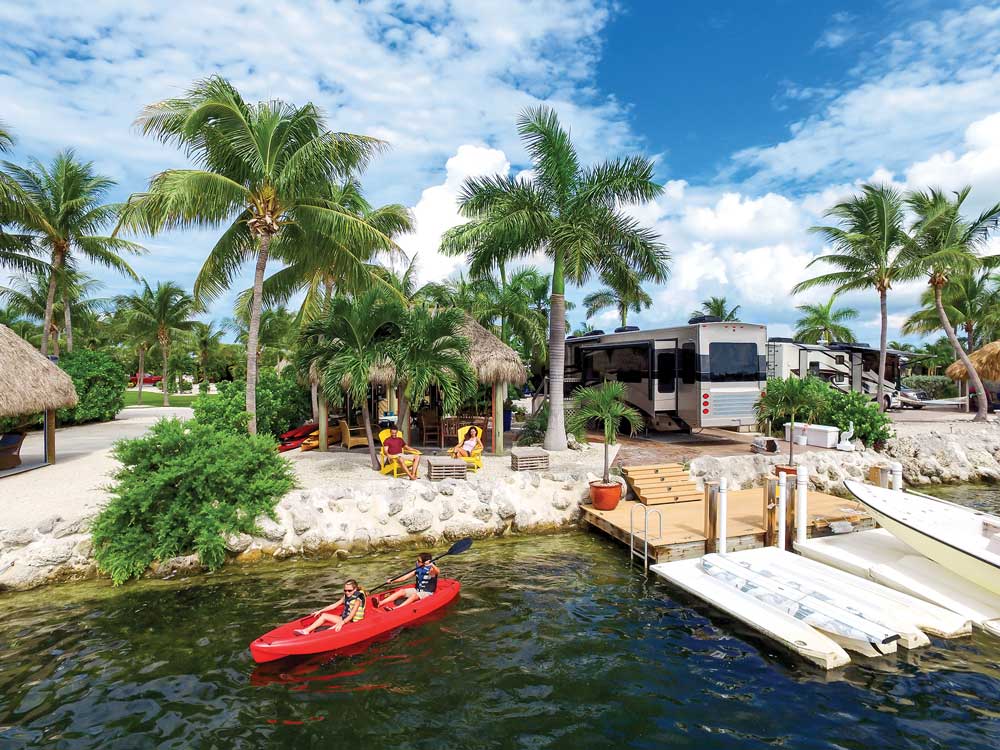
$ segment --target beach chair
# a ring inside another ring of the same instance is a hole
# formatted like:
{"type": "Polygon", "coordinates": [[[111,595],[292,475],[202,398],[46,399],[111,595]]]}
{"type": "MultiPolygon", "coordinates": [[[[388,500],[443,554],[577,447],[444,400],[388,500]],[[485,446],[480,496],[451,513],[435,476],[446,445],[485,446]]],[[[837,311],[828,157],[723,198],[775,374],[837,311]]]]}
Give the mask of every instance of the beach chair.
{"type": "Polygon", "coordinates": [[[340,420],[339,424],[341,432],[341,443],[344,447],[348,451],[354,447],[367,447],[368,443],[364,428],[350,428],[346,420],[340,420]],[[360,435],[356,434],[360,431],[360,435]]]}
{"type": "MultiPolygon", "coordinates": [[[[399,473],[403,471],[402,467],[395,461],[389,463],[385,449],[384,442],[390,435],[391,429],[384,429],[379,432],[378,437],[382,445],[380,452],[381,474],[386,475],[391,473],[394,478],[398,477],[399,473]]],[[[415,455],[422,455],[420,451],[407,447],[403,452],[415,455]]],[[[404,462],[408,465],[412,464],[412,459],[404,459],[404,462]]]]}
{"type": "Polygon", "coordinates": [[[464,442],[467,434],[471,427],[476,426],[479,431],[479,444],[473,451],[471,456],[455,456],[467,464],[469,469],[473,471],[477,471],[482,468],[482,455],[483,451],[482,442],[482,436],[483,432],[482,428],[477,425],[467,425],[457,429],[457,442],[460,444],[464,442]]]}
{"type": "Polygon", "coordinates": [[[425,411],[420,413],[419,420],[422,441],[425,446],[431,445],[435,442],[441,441],[441,427],[438,415],[434,412],[425,411]]]}
{"type": "Polygon", "coordinates": [[[22,463],[19,454],[25,435],[23,432],[11,432],[0,435],[0,469],[8,469],[17,467],[22,463]]]}

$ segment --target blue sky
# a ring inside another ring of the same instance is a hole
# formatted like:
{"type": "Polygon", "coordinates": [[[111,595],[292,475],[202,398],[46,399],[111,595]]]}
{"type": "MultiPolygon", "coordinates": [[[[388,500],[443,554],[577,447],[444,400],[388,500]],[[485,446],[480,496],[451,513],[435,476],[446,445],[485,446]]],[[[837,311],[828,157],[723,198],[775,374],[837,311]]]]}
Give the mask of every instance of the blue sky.
{"type": "MultiPolygon", "coordinates": [[[[384,137],[393,147],[362,179],[374,201],[404,203],[414,209],[418,230],[401,244],[418,257],[424,281],[457,272],[460,263],[436,255],[439,233],[458,222],[454,198],[465,176],[527,168],[513,125],[521,108],[544,101],[558,109],[587,161],[637,150],[656,158],[665,197],[631,211],[658,230],[673,255],[673,279],[653,292],[655,306],[636,318],[645,327],[681,322],[701,298],[721,294],[742,306],[744,319],[768,324],[773,334],[786,336],[796,316],[794,305],[824,297],[822,291],[792,300],[788,291],[823,248],[807,230],[827,207],[867,180],[890,181],[900,187],[973,185],[973,209],[1000,199],[1000,5],[996,2],[672,2],[379,0],[364,3],[299,0],[139,3],[99,0],[82,3],[17,0],[0,5],[0,116],[20,137],[15,162],[32,155],[46,160],[59,148],[72,147],[120,182],[117,198],[140,189],[155,171],[185,164],[183,154],[139,136],[129,125],[144,104],[179,94],[194,79],[217,72],[232,79],[251,100],[271,96],[320,104],[336,128],[384,137]]],[[[151,252],[133,263],[151,281],[170,278],[190,286],[217,232],[191,231],[142,240],[151,252]]],[[[862,312],[856,328],[865,340],[876,340],[877,301],[870,294],[845,300],[862,312]]],[[[890,336],[916,302],[921,286],[914,283],[892,291],[890,336]]],[[[100,272],[110,294],[130,288],[123,280],[100,272]]],[[[210,310],[215,318],[230,315],[231,296],[210,310]]]]}

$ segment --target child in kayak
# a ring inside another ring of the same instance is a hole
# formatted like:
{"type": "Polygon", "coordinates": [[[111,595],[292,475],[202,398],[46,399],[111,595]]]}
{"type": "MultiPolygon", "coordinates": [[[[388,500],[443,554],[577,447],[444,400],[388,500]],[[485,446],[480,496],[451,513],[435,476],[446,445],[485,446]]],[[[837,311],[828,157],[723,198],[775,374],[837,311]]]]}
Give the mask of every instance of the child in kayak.
{"type": "Polygon", "coordinates": [[[312,614],[316,619],[308,627],[293,631],[298,635],[308,635],[320,627],[332,626],[335,632],[340,632],[344,625],[349,622],[358,622],[364,618],[367,595],[358,586],[356,580],[350,579],[345,582],[343,591],[344,595],[336,602],[312,614]],[[332,614],[330,610],[335,610],[342,607],[340,615],[332,614]]]}
{"type": "Polygon", "coordinates": [[[415,581],[415,587],[399,590],[382,601],[383,608],[390,612],[394,607],[403,607],[430,596],[435,593],[440,571],[432,561],[432,557],[430,553],[425,552],[418,555],[414,571],[405,574],[393,579],[387,579],[386,583],[394,583],[406,580],[412,577],[415,581]],[[397,604],[392,604],[400,599],[404,600],[397,604]]]}

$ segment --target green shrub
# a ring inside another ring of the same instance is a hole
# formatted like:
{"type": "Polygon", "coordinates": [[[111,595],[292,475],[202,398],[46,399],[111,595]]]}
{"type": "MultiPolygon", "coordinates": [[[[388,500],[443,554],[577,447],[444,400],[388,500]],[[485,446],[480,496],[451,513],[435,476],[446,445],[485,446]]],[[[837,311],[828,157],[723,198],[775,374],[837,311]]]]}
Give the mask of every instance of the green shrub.
{"type": "Polygon", "coordinates": [[[79,424],[97,421],[111,421],[124,406],[124,395],[128,382],[128,376],[121,364],[105,352],[79,349],[60,358],[59,365],[72,378],[79,400],[78,405],[72,409],[58,409],[57,418],[61,424],[79,424]]]}
{"type": "Polygon", "coordinates": [[[906,387],[925,391],[931,399],[948,398],[952,398],[958,396],[958,388],[954,381],[946,376],[923,376],[916,375],[903,378],[902,383],[906,387]]]}
{"type": "MultiPolygon", "coordinates": [[[[549,402],[547,398],[534,416],[528,416],[517,439],[517,444],[522,446],[542,444],[546,433],[549,413],[549,402]]],[[[571,435],[579,442],[583,442],[586,437],[586,430],[582,427],[574,431],[567,427],[567,434],[571,435]]],[[[567,424],[571,424],[573,420],[569,419],[569,411],[567,408],[566,420],[567,424]]]]}
{"type": "MultiPolygon", "coordinates": [[[[311,403],[309,391],[297,382],[292,368],[286,368],[280,377],[273,370],[267,369],[259,374],[257,389],[257,422],[258,434],[279,435],[303,423],[311,414],[311,403]]],[[[212,397],[200,396],[193,403],[195,418],[200,422],[225,430],[245,434],[249,416],[245,407],[245,381],[218,382],[218,394],[212,397]]]]}
{"type": "Polygon", "coordinates": [[[829,397],[824,408],[817,418],[817,423],[835,426],[841,430],[847,430],[852,422],[854,426],[854,437],[861,440],[869,448],[883,443],[893,436],[890,417],[879,411],[875,403],[868,396],[854,391],[844,392],[831,388],[829,397]]]}
{"type": "Polygon", "coordinates": [[[113,454],[122,464],[110,489],[111,500],[94,521],[92,532],[96,561],[117,585],[142,574],[153,561],[196,552],[204,565],[214,570],[225,561],[225,534],[255,532],[255,521],[262,513],[272,517],[275,505],[294,485],[292,468],[274,451],[274,442],[268,437],[236,434],[193,421],[165,420],[158,421],[144,437],[117,442],[113,454]]]}

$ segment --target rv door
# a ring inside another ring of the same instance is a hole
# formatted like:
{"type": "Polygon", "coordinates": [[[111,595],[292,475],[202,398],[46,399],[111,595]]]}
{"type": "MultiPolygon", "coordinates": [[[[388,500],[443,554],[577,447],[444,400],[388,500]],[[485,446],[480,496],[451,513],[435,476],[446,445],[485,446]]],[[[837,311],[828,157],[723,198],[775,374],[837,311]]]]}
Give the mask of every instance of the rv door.
{"type": "Polygon", "coordinates": [[[665,412],[672,412],[676,411],[677,397],[678,355],[676,339],[655,340],[655,352],[653,390],[654,409],[656,413],[665,412]]]}

